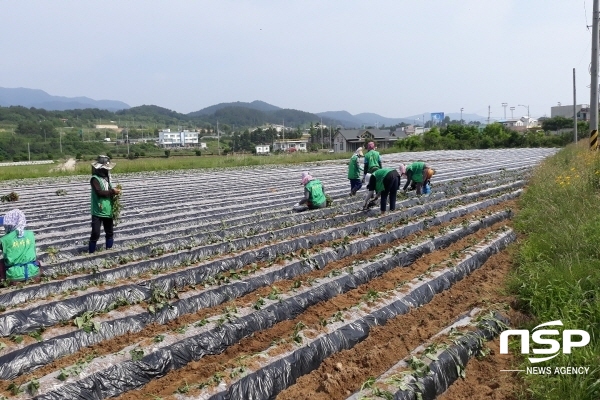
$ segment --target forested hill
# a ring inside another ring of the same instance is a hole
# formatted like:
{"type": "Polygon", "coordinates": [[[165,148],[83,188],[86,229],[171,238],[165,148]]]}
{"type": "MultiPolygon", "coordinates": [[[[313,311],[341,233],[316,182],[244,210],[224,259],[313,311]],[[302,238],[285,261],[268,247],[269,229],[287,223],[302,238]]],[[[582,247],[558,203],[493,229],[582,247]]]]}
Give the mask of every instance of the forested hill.
{"type": "Polygon", "coordinates": [[[114,112],[97,109],[81,109],[58,111],[48,111],[43,109],[29,108],[18,106],[0,107],[0,126],[12,126],[22,123],[49,123],[55,127],[93,128],[96,124],[106,124],[112,121],[122,127],[155,128],[172,128],[183,127],[187,129],[211,129],[216,126],[217,122],[222,126],[227,125],[238,130],[242,130],[270,124],[283,125],[294,128],[307,128],[312,124],[322,121],[326,125],[352,127],[330,118],[323,118],[314,114],[298,110],[276,108],[269,111],[263,111],[243,106],[231,106],[221,107],[209,114],[198,114],[198,112],[184,114],[154,105],[143,105],[114,112]]]}
{"type": "Polygon", "coordinates": [[[239,102],[220,103],[203,109],[195,112],[190,113],[187,115],[193,116],[208,115],[213,114],[217,111],[224,108],[235,107],[241,107],[265,112],[279,110],[282,108],[267,103],[259,100],[256,100],[250,103],[246,102],[239,102]]]}

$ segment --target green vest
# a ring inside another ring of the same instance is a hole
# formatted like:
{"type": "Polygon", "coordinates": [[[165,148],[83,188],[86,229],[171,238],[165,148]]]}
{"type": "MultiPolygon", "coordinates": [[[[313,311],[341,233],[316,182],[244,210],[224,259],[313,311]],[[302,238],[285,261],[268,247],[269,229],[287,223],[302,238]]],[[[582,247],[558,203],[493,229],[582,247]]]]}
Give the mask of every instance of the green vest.
{"type": "Polygon", "coordinates": [[[309,204],[316,207],[322,204],[327,200],[324,194],[321,182],[313,179],[306,184],[305,187],[309,192],[309,204]]]}
{"type": "Polygon", "coordinates": [[[348,174],[348,179],[359,179],[360,177],[360,171],[361,171],[359,163],[359,159],[358,155],[354,154],[351,158],[349,163],[348,174]]]}
{"type": "Polygon", "coordinates": [[[376,168],[380,168],[382,167],[380,163],[380,155],[377,151],[373,150],[371,150],[365,154],[365,162],[368,166],[368,171],[365,172],[372,173],[375,169],[376,168]]]}
{"type": "Polygon", "coordinates": [[[39,274],[39,266],[33,263],[36,261],[36,254],[35,237],[33,231],[25,230],[23,237],[17,238],[17,231],[15,230],[3,236],[0,239],[2,246],[4,263],[6,268],[6,278],[11,281],[20,281],[25,279],[25,268],[27,268],[27,277],[33,277],[39,274]]]}
{"type": "Polygon", "coordinates": [[[407,171],[408,170],[412,171],[412,178],[411,176],[412,181],[418,183],[422,183],[423,181],[423,170],[425,166],[425,162],[414,162],[407,167],[407,171]]]}
{"type": "Polygon", "coordinates": [[[387,168],[385,169],[379,169],[372,173],[376,180],[376,193],[380,193],[386,190],[385,189],[383,182],[385,176],[390,172],[395,170],[392,168],[387,168]]]}
{"type": "MultiPolygon", "coordinates": [[[[92,215],[104,218],[112,218],[112,201],[110,197],[99,197],[96,193],[93,187],[91,189],[91,211],[92,215]]],[[[97,180],[100,184],[101,190],[107,190],[112,188],[110,184],[103,179],[94,175],[93,178],[97,180]]]]}

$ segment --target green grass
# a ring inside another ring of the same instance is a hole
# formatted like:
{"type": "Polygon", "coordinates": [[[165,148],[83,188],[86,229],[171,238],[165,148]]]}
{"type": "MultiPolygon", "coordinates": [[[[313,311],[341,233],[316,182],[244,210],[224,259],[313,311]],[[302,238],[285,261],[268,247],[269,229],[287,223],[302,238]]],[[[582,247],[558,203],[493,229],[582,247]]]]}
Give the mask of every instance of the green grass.
{"type": "MultiPolygon", "coordinates": [[[[600,399],[600,184],[600,153],[588,151],[585,142],[577,146],[571,145],[545,161],[534,171],[531,182],[521,200],[521,210],[515,218],[516,229],[527,236],[521,244],[517,258],[517,267],[510,279],[510,288],[518,296],[521,308],[535,318],[530,325],[523,327],[529,329],[540,323],[561,319],[565,329],[584,329],[591,335],[591,343],[582,348],[575,348],[571,354],[561,354],[553,359],[534,366],[590,366],[590,372],[586,375],[523,375],[527,392],[531,398],[548,400],[557,399],[600,399]]],[[[532,365],[524,358],[521,370],[532,365]]]]}
{"type": "MultiPolygon", "coordinates": [[[[242,155],[216,156],[180,156],[130,159],[114,158],[113,160],[116,164],[113,174],[149,171],[160,171],[205,168],[219,168],[283,164],[295,164],[299,163],[341,159],[350,159],[351,153],[294,153],[266,156],[242,155]]],[[[91,160],[78,161],[74,171],[53,171],[58,164],[50,165],[35,165],[0,167],[0,181],[5,180],[46,177],[53,177],[88,174],[91,172],[91,160]]]]}

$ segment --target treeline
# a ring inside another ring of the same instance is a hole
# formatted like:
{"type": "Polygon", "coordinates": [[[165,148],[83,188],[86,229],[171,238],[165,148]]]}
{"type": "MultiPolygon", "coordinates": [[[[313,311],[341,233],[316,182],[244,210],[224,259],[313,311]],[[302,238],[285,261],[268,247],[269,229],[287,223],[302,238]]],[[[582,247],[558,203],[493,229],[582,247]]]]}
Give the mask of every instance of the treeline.
{"type": "Polygon", "coordinates": [[[397,140],[396,145],[399,149],[411,151],[426,150],[484,149],[495,148],[538,147],[561,147],[573,141],[573,134],[569,132],[561,134],[549,134],[535,129],[531,129],[524,133],[511,130],[498,123],[493,123],[480,130],[477,126],[451,125],[441,129],[435,127],[426,133],[397,140]]]}
{"type": "MultiPolygon", "coordinates": [[[[115,112],[96,109],[83,109],[60,111],[48,111],[43,109],[29,108],[18,106],[0,107],[0,126],[9,126],[27,122],[34,123],[46,122],[57,128],[65,127],[80,128],[91,128],[99,124],[118,124],[120,128],[155,130],[167,128],[211,131],[215,129],[218,121],[220,130],[227,132],[235,130],[242,131],[256,127],[271,124],[306,128],[311,124],[322,119],[317,115],[297,110],[283,109],[268,111],[263,111],[242,107],[227,107],[216,110],[213,114],[201,114],[195,113],[183,114],[154,105],[145,105],[115,112]]],[[[337,122],[323,117],[323,123],[336,126],[337,122]]]]}

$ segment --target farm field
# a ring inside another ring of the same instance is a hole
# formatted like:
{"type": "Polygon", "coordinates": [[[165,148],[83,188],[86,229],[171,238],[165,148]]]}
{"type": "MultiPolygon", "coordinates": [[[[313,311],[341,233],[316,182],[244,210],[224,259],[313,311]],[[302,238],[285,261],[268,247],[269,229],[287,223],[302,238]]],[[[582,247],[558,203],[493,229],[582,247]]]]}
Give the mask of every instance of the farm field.
{"type": "MultiPolygon", "coordinates": [[[[88,175],[0,182],[0,194],[18,192],[18,202],[0,204],[0,215],[15,206],[24,211],[36,238],[45,277],[41,283],[0,289],[0,394],[12,398],[67,399],[246,399],[250,398],[315,399],[435,398],[463,374],[471,357],[486,355],[486,343],[518,318],[499,289],[510,265],[505,249],[517,237],[511,227],[511,216],[531,169],[557,149],[511,149],[398,153],[382,156],[384,168],[421,159],[436,169],[431,195],[419,198],[399,195],[396,211],[380,217],[378,207],[361,212],[365,188],[350,198],[345,159],[295,165],[119,174],[118,164],[112,177],[123,186],[123,210],[112,250],[86,254],[90,229],[88,175]],[[335,202],[331,208],[294,214],[289,210],[301,197],[300,174],[306,170],[322,181],[335,202]]],[[[496,372],[479,391],[483,399],[500,386],[496,372]]]]}

